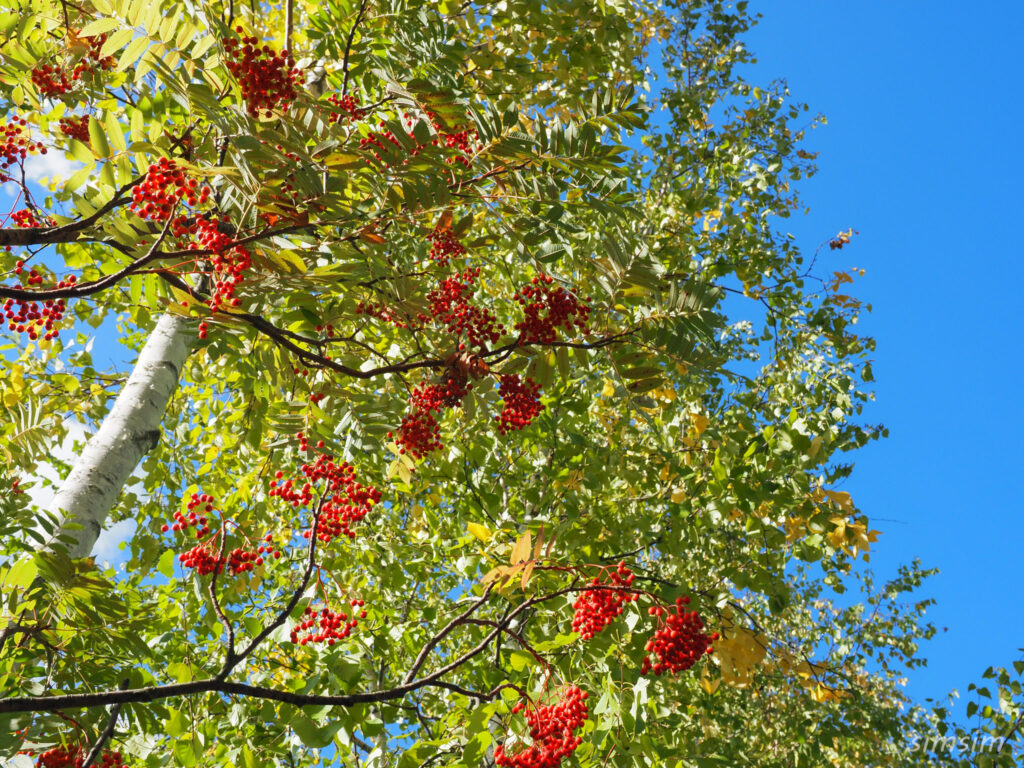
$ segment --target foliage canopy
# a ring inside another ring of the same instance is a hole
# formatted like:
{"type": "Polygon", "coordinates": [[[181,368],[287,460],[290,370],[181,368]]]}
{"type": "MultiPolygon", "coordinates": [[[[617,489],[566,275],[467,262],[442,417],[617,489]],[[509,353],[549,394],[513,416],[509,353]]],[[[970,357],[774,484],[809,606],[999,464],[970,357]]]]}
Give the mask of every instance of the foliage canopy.
{"type": "Polygon", "coordinates": [[[813,154],[800,148],[808,114],[779,83],[758,87],[743,80],[746,3],[333,0],[265,4],[91,0],[78,4],[32,0],[1,14],[0,96],[8,107],[2,177],[18,201],[0,234],[6,320],[0,451],[4,460],[0,750],[47,766],[77,757],[149,765],[495,765],[921,765],[931,758],[905,744],[926,716],[906,703],[899,682],[932,629],[922,618],[928,602],[908,598],[926,574],[916,564],[882,587],[853,567],[877,536],[838,483],[852,471],[847,455],[884,432],[862,421],[873,342],[854,333],[860,303],[843,290],[857,276],[804,257],[777,225],[798,207],[793,185],[813,171],[813,154]],[[64,440],[70,415],[93,431],[109,414],[123,376],[94,366],[86,327],[120,330],[121,343],[140,350],[160,316],[177,322],[191,349],[156,442],[105,519],[136,523],[122,571],[65,554],[85,529],[31,503],[23,486],[64,440]],[[40,192],[25,167],[46,150],[74,166],[40,192]],[[655,100],[647,63],[664,57],[655,100]],[[861,601],[836,597],[856,585],[861,601]]]}

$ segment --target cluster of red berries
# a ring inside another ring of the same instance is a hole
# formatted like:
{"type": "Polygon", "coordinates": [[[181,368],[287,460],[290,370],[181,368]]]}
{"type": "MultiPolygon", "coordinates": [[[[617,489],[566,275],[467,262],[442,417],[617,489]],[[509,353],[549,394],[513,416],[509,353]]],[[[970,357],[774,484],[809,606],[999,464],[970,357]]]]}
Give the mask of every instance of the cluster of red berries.
{"type": "Polygon", "coordinates": [[[397,328],[408,329],[418,329],[430,320],[424,313],[417,313],[415,322],[408,316],[402,317],[382,303],[366,302],[360,301],[356,308],[356,314],[377,318],[393,325],[397,328]]]}
{"type": "Polygon", "coordinates": [[[507,751],[504,744],[495,747],[494,758],[496,765],[506,768],[558,768],[562,760],[570,755],[581,744],[581,738],[575,735],[575,731],[580,728],[588,717],[586,701],[588,694],[574,685],[564,689],[558,703],[550,705],[527,706],[522,702],[516,704],[512,711],[516,713],[525,710],[525,716],[530,729],[531,745],[516,752],[507,751]]]}
{"type": "Polygon", "coordinates": [[[717,633],[706,635],[704,623],[696,611],[688,611],[689,597],[677,597],[673,611],[666,610],[659,606],[654,606],[649,609],[649,614],[655,616],[665,616],[662,627],[657,629],[652,639],[647,642],[645,649],[648,653],[657,656],[657,660],[652,662],[650,655],[644,657],[641,669],[642,674],[653,672],[656,676],[665,673],[672,674],[689,669],[706,654],[713,653],[712,641],[718,639],[717,633]]]}
{"type": "Polygon", "coordinates": [[[11,178],[7,171],[11,166],[16,165],[20,166],[29,154],[39,153],[46,154],[47,149],[39,143],[32,140],[29,133],[26,129],[28,124],[24,118],[13,117],[9,119],[0,134],[0,183],[7,181],[11,178]]]}
{"type": "Polygon", "coordinates": [[[20,478],[14,478],[11,482],[10,487],[10,491],[12,495],[22,494],[26,492],[20,486],[20,478]]]}
{"type": "Polygon", "coordinates": [[[79,141],[88,145],[90,140],[89,133],[89,115],[83,115],[79,117],[74,116],[59,119],[59,129],[65,136],[79,141]]]}
{"type": "Polygon", "coordinates": [[[183,567],[192,568],[201,576],[215,573],[223,573],[225,566],[232,575],[252,570],[255,566],[263,564],[263,559],[254,552],[238,548],[233,549],[225,556],[218,556],[214,549],[214,541],[198,544],[189,550],[180,554],[179,559],[183,567]]]}
{"type": "MultiPolygon", "coordinates": [[[[314,462],[302,464],[300,468],[304,480],[283,479],[285,474],[279,469],[270,483],[269,495],[280,499],[296,508],[310,506],[314,498],[314,486],[321,483],[326,496],[315,531],[306,531],[303,535],[308,539],[312,533],[319,540],[326,543],[339,536],[356,537],[352,526],[364,518],[381,498],[381,492],[372,486],[356,482],[354,468],[346,462],[336,462],[330,454],[320,454],[314,462]]],[[[300,450],[307,450],[308,444],[300,432],[300,450]]],[[[321,440],[317,448],[324,447],[321,440]]]]}
{"type": "Polygon", "coordinates": [[[557,329],[564,328],[567,333],[572,333],[574,328],[584,333],[588,332],[587,322],[590,310],[587,304],[560,286],[555,286],[553,278],[547,275],[542,274],[533,278],[530,285],[521,289],[515,298],[524,310],[524,320],[516,324],[515,328],[520,332],[520,343],[531,343],[550,344],[557,340],[557,329]]]}
{"type": "MultiPolygon", "coordinates": [[[[58,334],[58,324],[63,320],[67,307],[64,299],[46,299],[41,302],[30,300],[7,298],[3,304],[4,318],[7,322],[9,330],[27,334],[30,340],[38,339],[41,331],[43,340],[54,339],[58,334]]],[[[40,285],[43,277],[34,269],[28,275],[27,281],[28,285],[40,285]]],[[[58,282],[55,287],[59,289],[72,287],[77,281],[73,275],[58,282]]],[[[16,274],[22,274],[24,267],[24,262],[18,260],[15,270],[16,274]]]]}
{"type": "Polygon", "coordinates": [[[429,258],[440,266],[447,266],[451,259],[458,258],[466,254],[466,249],[450,229],[435,228],[432,232],[427,235],[427,239],[431,244],[429,258]]]}
{"type": "Polygon", "coordinates": [[[359,106],[358,101],[353,94],[347,94],[340,97],[334,94],[328,96],[327,100],[332,106],[328,119],[331,124],[336,123],[346,120],[361,120],[365,113],[359,106]]]}
{"type": "Polygon", "coordinates": [[[323,643],[334,645],[336,641],[346,639],[358,625],[360,619],[364,619],[367,615],[365,610],[359,610],[365,605],[362,599],[353,599],[350,603],[352,610],[351,619],[346,612],[335,612],[326,607],[318,611],[309,606],[305,609],[302,620],[290,632],[290,642],[301,645],[323,643]]]}
{"type": "Polygon", "coordinates": [[[84,73],[101,69],[112,69],[117,61],[111,56],[101,56],[101,50],[107,38],[105,33],[89,38],[89,49],[85,57],[76,64],[70,71],[53,64],[45,64],[35,67],[31,72],[31,79],[42,95],[48,97],[57,96],[70,92],[73,88],[75,82],[79,81],[84,73]]]}
{"type": "MultiPolygon", "coordinates": [[[[252,265],[252,255],[249,249],[244,246],[235,244],[234,239],[223,231],[231,226],[225,216],[217,220],[201,216],[196,218],[191,230],[196,236],[196,242],[189,246],[194,250],[211,250],[210,264],[214,277],[213,291],[207,303],[212,312],[217,312],[223,305],[239,306],[242,301],[233,295],[237,287],[242,281],[245,273],[252,265]]],[[[204,321],[199,324],[199,339],[206,338],[208,328],[204,321]]]]}
{"type": "Polygon", "coordinates": [[[638,595],[628,589],[636,577],[624,562],[620,562],[614,571],[608,573],[607,580],[603,582],[599,577],[594,577],[590,585],[596,588],[586,590],[575,600],[572,626],[573,630],[579,633],[582,639],[588,640],[601,631],[622,613],[625,605],[638,599],[638,595]]]}
{"type": "MultiPolygon", "coordinates": [[[[36,767],[41,768],[82,768],[87,753],[79,747],[69,747],[59,746],[40,753],[36,761],[36,767]]],[[[121,753],[116,751],[103,751],[93,764],[98,768],[120,768],[125,765],[124,759],[121,753]]]]}
{"type": "Polygon", "coordinates": [[[399,428],[397,437],[389,431],[389,438],[394,438],[399,447],[399,454],[408,454],[418,461],[431,451],[443,449],[438,422],[433,414],[459,405],[472,386],[463,375],[449,368],[441,382],[437,384],[423,383],[413,388],[409,401],[413,411],[404,417],[399,428]]]}
{"type": "Polygon", "coordinates": [[[479,134],[474,130],[473,135],[474,144],[471,145],[470,133],[469,130],[467,130],[444,134],[445,148],[454,149],[459,153],[446,159],[447,164],[459,163],[466,167],[470,167],[470,159],[471,155],[474,151],[478,151],[483,148],[479,143],[479,134]]]}
{"type": "Polygon", "coordinates": [[[498,430],[502,434],[522,429],[529,425],[532,421],[546,407],[539,401],[540,385],[528,377],[522,378],[517,374],[506,374],[499,377],[499,393],[503,401],[503,411],[494,419],[498,424],[498,430]]]}
{"type": "MultiPolygon", "coordinates": [[[[242,36],[239,40],[232,36],[224,39],[223,44],[227,55],[226,66],[238,82],[249,114],[255,118],[262,110],[267,117],[272,117],[275,109],[287,110],[296,96],[296,86],[300,84],[300,73],[295,67],[295,63],[287,50],[277,53],[268,45],[259,46],[259,38],[242,36]]],[[[241,36],[244,28],[236,27],[236,32],[241,36]]]]}
{"type": "MultiPolygon", "coordinates": [[[[263,564],[262,554],[272,548],[260,546],[256,552],[237,547],[230,551],[226,556],[218,558],[213,549],[213,541],[198,544],[189,550],[179,555],[179,560],[184,567],[193,568],[202,576],[215,572],[222,573],[226,565],[229,572],[233,574],[243,573],[263,564]]],[[[163,524],[160,530],[165,533],[169,531],[184,532],[194,527],[196,539],[204,539],[212,533],[208,518],[214,511],[214,498],[209,494],[193,493],[187,505],[187,514],[179,512],[173,513],[175,522],[171,525],[163,524]]],[[[275,559],[280,557],[280,552],[274,552],[275,559]]],[[[272,537],[268,534],[265,541],[271,541],[272,537]]]]}
{"type": "Polygon", "coordinates": [[[40,213],[37,209],[30,208],[26,208],[10,214],[10,218],[14,225],[19,228],[31,228],[50,227],[55,226],[56,222],[51,216],[40,213]]]}
{"type": "MultiPolygon", "coordinates": [[[[200,185],[197,180],[188,178],[183,170],[175,160],[163,157],[156,163],[149,166],[145,179],[132,190],[133,199],[130,208],[138,213],[142,218],[159,221],[165,221],[170,217],[179,203],[183,201],[193,207],[206,203],[211,193],[209,187],[200,185]]],[[[185,219],[176,223],[174,231],[176,235],[184,234],[185,219]]]]}
{"type": "Polygon", "coordinates": [[[180,512],[174,512],[174,523],[169,526],[165,523],[160,530],[165,533],[170,530],[175,532],[186,531],[194,526],[196,538],[201,539],[212,533],[208,523],[208,515],[214,511],[214,498],[209,494],[193,493],[187,505],[187,515],[180,512]]]}
{"type": "Polygon", "coordinates": [[[478,307],[469,303],[475,291],[474,283],[480,272],[480,268],[468,268],[461,273],[442,280],[438,287],[427,294],[427,298],[430,303],[430,314],[435,321],[446,328],[447,332],[460,342],[459,349],[464,350],[467,345],[474,347],[482,347],[489,343],[494,344],[506,333],[505,329],[490,310],[478,307]],[[464,335],[465,343],[461,342],[464,335]]]}

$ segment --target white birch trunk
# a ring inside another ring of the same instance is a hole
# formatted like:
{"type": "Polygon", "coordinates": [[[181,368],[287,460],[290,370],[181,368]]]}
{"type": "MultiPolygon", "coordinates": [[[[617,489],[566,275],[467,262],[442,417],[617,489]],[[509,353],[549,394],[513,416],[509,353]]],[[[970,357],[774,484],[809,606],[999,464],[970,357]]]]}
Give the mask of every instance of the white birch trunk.
{"type": "Polygon", "coordinates": [[[64,517],[58,534],[74,542],[68,544],[68,554],[75,559],[89,555],[125,483],[141,459],[156,446],[160,436],[160,426],[170,398],[176,388],[182,367],[191,351],[195,335],[194,320],[166,312],[149,336],[128,379],[98,431],[87,443],[53,501],[53,509],[64,517]],[[72,522],[82,527],[70,530],[66,526],[72,522]]]}

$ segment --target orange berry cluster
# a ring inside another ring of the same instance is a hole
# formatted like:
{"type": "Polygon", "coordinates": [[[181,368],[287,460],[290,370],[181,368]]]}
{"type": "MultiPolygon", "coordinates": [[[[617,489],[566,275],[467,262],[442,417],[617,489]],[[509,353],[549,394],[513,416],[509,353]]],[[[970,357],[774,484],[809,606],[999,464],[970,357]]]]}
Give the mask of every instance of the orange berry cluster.
{"type": "Polygon", "coordinates": [[[603,586],[607,588],[585,590],[575,601],[572,625],[573,630],[579,633],[582,639],[588,640],[608,626],[616,617],[622,614],[625,605],[638,599],[638,595],[627,590],[636,577],[624,562],[620,562],[615,570],[609,573],[606,581],[602,582],[601,577],[594,577],[590,585],[596,587],[603,586]]]}
{"type": "Polygon", "coordinates": [[[21,228],[37,228],[45,226],[50,227],[55,226],[56,222],[52,217],[40,213],[37,209],[27,208],[11,213],[10,218],[16,227],[21,228]]]}
{"type": "Polygon", "coordinates": [[[466,249],[450,229],[442,229],[436,228],[426,236],[431,245],[429,258],[440,266],[447,266],[451,259],[460,257],[466,254],[466,249]]]}
{"type": "MultiPolygon", "coordinates": [[[[249,114],[255,118],[262,110],[267,117],[271,117],[275,109],[287,110],[296,96],[296,87],[300,82],[300,73],[295,67],[295,63],[287,50],[277,53],[268,45],[259,46],[259,39],[253,36],[243,36],[239,39],[228,37],[223,42],[226,53],[226,66],[238,82],[249,114]]],[[[236,27],[236,32],[241,36],[244,28],[236,27]]]]}
{"type": "MultiPolygon", "coordinates": [[[[194,235],[197,240],[189,245],[190,250],[211,250],[210,266],[215,277],[211,296],[206,302],[212,312],[216,312],[224,305],[238,307],[242,301],[234,296],[237,287],[242,281],[245,273],[252,265],[252,255],[249,249],[244,246],[235,244],[235,240],[223,230],[230,228],[228,219],[223,216],[218,219],[211,219],[204,216],[198,216],[184,230],[194,235]]],[[[199,339],[207,337],[208,325],[203,320],[199,325],[199,339]]]]}
{"type": "Polygon", "coordinates": [[[498,424],[498,433],[505,434],[525,428],[546,407],[539,401],[540,385],[528,377],[522,378],[517,374],[507,374],[499,377],[499,393],[503,401],[503,411],[494,419],[498,424]]]}
{"type": "MultiPolygon", "coordinates": [[[[82,768],[87,753],[79,747],[69,747],[59,746],[40,753],[35,763],[38,768],[82,768]]],[[[93,764],[98,768],[121,768],[125,763],[121,752],[107,750],[102,752],[98,759],[93,764]]]]}
{"type": "Polygon", "coordinates": [[[334,612],[328,606],[316,611],[310,606],[305,609],[302,620],[290,631],[290,642],[301,645],[323,643],[334,645],[336,641],[346,639],[358,625],[360,619],[366,618],[366,610],[360,610],[364,605],[364,600],[354,598],[350,603],[352,610],[351,619],[346,612],[334,612]]]}
{"type": "Polygon", "coordinates": [[[504,768],[558,768],[564,758],[568,757],[581,744],[581,738],[575,735],[575,731],[580,728],[588,717],[586,701],[588,694],[574,685],[563,689],[559,702],[555,704],[534,706],[520,702],[513,707],[513,713],[524,711],[530,729],[531,745],[516,752],[507,751],[504,744],[496,746],[494,753],[495,764],[504,768]]]}
{"type": "Polygon", "coordinates": [[[81,60],[69,71],[57,65],[51,64],[45,64],[35,67],[31,72],[31,79],[42,95],[48,97],[57,96],[70,92],[73,88],[75,83],[80,80],[84,73],[101,69],[112,69],[117,61],[111,56],[101,56],[100,52],[107,38],[105,33],[89,38],[89,49],[85,57],[81,60]]]}
{"type": "Polygon", "coordinates": [[[480,273],[480,268],[468,268],[460,274],[442,280],[438,288],[429,292],[426,297],[430,303],[430,314],[437,323],[445,327],[459,344],[459,350],[465,350],[467,345],[474,347],[484,347],[487,342],[494,344],[506,333],[505,329],[490,310],[471,305],[470,300],[475,292],[474,282],[480,273]],[[465,342],[461,341],[465,335],[465,342]]]}
{"type": "MultiPolygon", "coordinates": [[[[37,340],[41,333],[44,340],[54,339],[58,334],[58,325],[65,315],[67,307],[64,299],[46,299],[41,302],[32,300],[8,298],[3,304],[4,318],[7,322],[9,330],[27,334],[30,340],[37,340]]],[[[43,278],[37,270],[31,269],[26,280],[28,286],[41,285],[43,278]]],[[[56,283],[56,289],[69,288],[75,285],[76,277],[72,275],[56,283]]],[[[24,271],[24,262],[19,260],[16,264],[15,273],[21,275],[24,271]]]]}
{"type": "MultiPolygon", "coordinates": [[[[356,482],[354,468],[346,462],[336,462],[330,454],[320,454],[313,463],[302,463],[300,470],[305,479],[284,479],[284,473],[278,470],[270,484],[269,495],[290,504],[293,508],[308,507],[313,503],[315,486],[320,484],[327,497],[322,506],[316,530],[303,532],[306,539],[315,534],[319,541],[326,543],[340,536],[356,538],[352,526],[364,518],[381,498],[381,492],[372,486],[356,482]]],[[[308,443],[300,436],[300,450],[306,450],[308,443]]]]}
{"type": "Polygon", "coordinates": [[[13,166],[21,167],[28,155],[36,153],[45,154],[48,150],[39,143],[32,140],[27,129],[28,122],[22,118],[14,117],[9,119],[0,134],[0,183],[12,179],[7,170],[13,166]]]}
{"type": "Polygon", "coordinates": [[[78,117],[74,116],[59,119],[58,129],[66,136],[79,141],[88,145],[90,140],[89,133],[89,115],[83,115],[78,117]]]}
{"type": "Polygon", "coordinates": [[[444,448],[440,438],[440,429],[437,421],[433,414],[459,405],[471,387],[465,376],[449,368],[442,381],[437,384],[422,383],[413,388],[409,401],[413,411],[402,419],[397,438],[390,431],[388,436],[394,438],[399,446],[399,454],[408,454],[418,460],[432,451],[444,448]]]}
{"type": "Polygon", "coordinates": [[[689,669],[706,654],[713,653],[712,640],[717,638],[717,634],[710,636],[704,632],[704,623],[696,611],[689,611],[685,608],[690,602],[688,597],[678,597],[675,603],[674,612],[666,610],[659,606],[654,606],[649,609],[649,614],[660,617],[664,615],[663,626],[657,629],[652,639],[647,642],[645,650],[657,658],[652,662],[650,655],[644,657],[641,669],[642,674],[653,672],[656,676],[665,673],[672,674],[689,669]]]}
{"type": "Polygon", "coordinates": [[[554,286],[552,277],[542,274],[532,278],[531,285],[521,288],[515,299],[522,307],[525,315],[524,320],[516,324],[515,328],[520,332],[520,343],[531,343],[550,344],[557,340],[557,329],[562,328],[570,334],[575,328],[584,333],[588,332],[587,322],[590,310],[588,306],[574,295],[560,286],[554,286]]]}
{"type": "MultiPolygon", "coordinates": [[[[188,179],[183,169],[175,160],[163,157],[156,163],[149,166],[145,179],[132,190],[132,203],[128,206],[144,219],[166,221],[182,201],[193,207],[206,203],[211,193],[209,187],[200,185],[196,179],[188,179]]],[[[173,233],[180,235],[184,224],[177,221],[173,233]]]]}
{"type": "Polygon", "coordinates": [[[346,120],[359,120],[364,116],[365,112],[359,108],[358,102],[353,94],[347,94],[339,98],[336,94],[329,95],[327,100],[332,106],[328,119],[330,124],[336,123],[346,120]]]}
{"type": "MultiPolygon", "coordinates": [[[[215,542],[220,535],[219,531],[211,540],[199,543],[187,551],[180,554],[179,559],[183,567],[194,568],[199,575],[224,572],[225,566],[231,574],[243,573],[263,564],[263,559],[259,556],[265,551],[262,545],[256,552],[237,547],[229,551],[226,556],[220,557],[215,553],[215,542]]],[[[214,512],[214,498],[209,494],[193,493],[187,505],[187,515],[180,512],[174,512],[175,523],[170,526],[164,524],[161,528],[161,532],[184,532],[194,527],[196,538],[201,540],[212,534],[208,516],[214,512]]],[[[280,553],[275,551],[275,557],[280,557],[280,553]]]]}

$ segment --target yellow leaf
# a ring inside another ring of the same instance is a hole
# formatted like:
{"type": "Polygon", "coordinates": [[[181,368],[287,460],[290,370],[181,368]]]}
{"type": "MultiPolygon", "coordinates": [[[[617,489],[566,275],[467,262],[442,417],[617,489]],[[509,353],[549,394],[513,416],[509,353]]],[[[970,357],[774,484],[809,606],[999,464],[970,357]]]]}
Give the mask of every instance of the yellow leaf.
{"type": "Polygon", "coordinates": [[[685,492],[682,489],[678,488],[672,491],[671,498],[672,503],[680,503],[685,500],[686,496],[685,492]]]}
{"type": "Polygon", "coordinates": [[[533,560],[539,560],[542,554],[544,539],[544,527],[542,525],[533,549],[533,560]]]}
{"type": "Polygon", "coordinates": [[[711,679],[709,672],[709,668],[706,664],[702,673],[700,684],[705,693],[711,694],[715,693],[722,681],[721,677],[711,679]]]}
{"type": "Polygon", "coordinates": [[[497,566],[486,573],[482,580],[485,585],[507,574],[508,568],[507,566],[497,566]]]}
{"type": "Polygon", "coordinates": [[[703,413],[692,413],[690,417],[694,427],[694,431],[698,437],[702,434],[710,423],[709,419],[703,413]]]}
{"type": "Polygon", "coordinates": [[[519,538],[513,547],[510,558],[510,564],[514,566],[528,559],[532,548],[532,537],[528,530],[519,538]]]}
{"type": "Polygon", "coordinates": [[[603,388],[601,393],[603,397],[607,398],[611,398],[614,394],[615,389],[611,381],[605,378],[603,388]]]}
{"type": "Polygon", "coordinates": [[[526,590],[535,566],[535,561],[531,561],[527,563],[523,570],[521,581],[521,588],[524,592],[526,590]]]}
{"type": "Polygon", "coordinates": [[[484,526],[476,523],[471,522],[467,524],[468,532],[484,543],[488,542],[493,536],[492,532],[484,526]]]}

